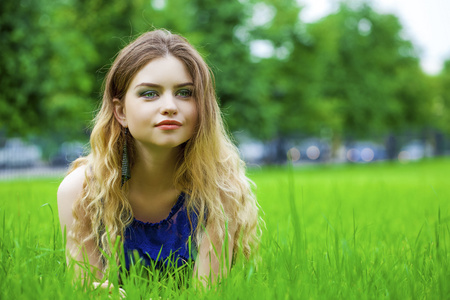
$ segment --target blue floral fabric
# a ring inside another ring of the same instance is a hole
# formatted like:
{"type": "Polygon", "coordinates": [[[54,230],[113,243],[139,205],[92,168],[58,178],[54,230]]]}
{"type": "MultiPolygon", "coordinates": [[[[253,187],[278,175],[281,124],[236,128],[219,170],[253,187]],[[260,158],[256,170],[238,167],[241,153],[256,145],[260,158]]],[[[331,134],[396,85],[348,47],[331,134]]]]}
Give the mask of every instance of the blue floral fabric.
{"type": "Polygon", "coordinates": [[[194,242],[189,243],[189,238],[197,225],[197,219],[195,213],[191,214],[191,220],[193,228],[192,232],[185,203],[185,194],[182,192],[167,218],[157,223],[150,223],[144,222],[134,219],[130,225],[125,229],[124,236],[124,245],[126,268],[129,271],[130,264],[136,254],[142,259],[144,265],[150,266],[153,261],[160,268],[168,265],[169,260],[174,263],[176,267],[184,266],[190,259],[194,259],[193,253],[196,253],[194,242]]]}

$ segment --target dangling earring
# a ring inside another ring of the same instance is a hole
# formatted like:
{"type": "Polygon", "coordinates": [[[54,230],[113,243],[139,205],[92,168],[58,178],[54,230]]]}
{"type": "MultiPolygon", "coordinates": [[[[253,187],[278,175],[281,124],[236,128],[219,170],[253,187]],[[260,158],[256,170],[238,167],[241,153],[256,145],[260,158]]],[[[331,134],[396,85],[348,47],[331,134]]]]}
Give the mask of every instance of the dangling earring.
{"type": "Polygon", "coordinates": [[[122,170],[121,174],[122,174],[121,186],[123,186],[125,182],[129,180],[131,177],[129,162],[127,146],[127,144],[128,128],[124,128],[124,139],[125,139],[124,143],[122,159],[122,170]]]}

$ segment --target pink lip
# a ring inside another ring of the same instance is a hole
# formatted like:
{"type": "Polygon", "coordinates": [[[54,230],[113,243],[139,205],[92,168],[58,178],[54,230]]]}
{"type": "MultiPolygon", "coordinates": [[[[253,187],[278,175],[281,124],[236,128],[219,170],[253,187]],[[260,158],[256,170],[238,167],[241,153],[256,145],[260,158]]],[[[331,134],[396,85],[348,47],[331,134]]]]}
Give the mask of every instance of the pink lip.
{"type": "Polygon", "coordinates": [[[182,126],[182,123],[179,122],[174,120],[164,120],[160,122],[155,126],[163,130],[170,130],[177,129],[182,126]]]}

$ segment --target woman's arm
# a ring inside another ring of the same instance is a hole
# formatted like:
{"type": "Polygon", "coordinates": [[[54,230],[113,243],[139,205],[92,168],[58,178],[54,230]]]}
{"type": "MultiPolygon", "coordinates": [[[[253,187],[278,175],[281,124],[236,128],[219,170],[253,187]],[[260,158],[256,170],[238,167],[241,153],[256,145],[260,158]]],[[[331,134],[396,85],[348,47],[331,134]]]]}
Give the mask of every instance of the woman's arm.
{"type": "Polygon", "coordinates": [[[206,226],[206,231],[199,247],[198,257],[195,264],[194,275],[206,286],[220,280],[226,276],[231,267],[233,255],[234,243],[234,238],[236,231],[236,227],[234,222],[229,222],[227,230],[229,232],[224,233],[224,238],[220,239],[216,231],[210,226],[206,226]]]}
{"type": "MultiPolygon", "coordinates": [[[[74,203],[82,193],[85,180],[85,166],[81,166],[66,176],[60,185],[57,193],[58,209],[61,228],[63,235],[66,231],[67,241],[66,245],[67,261],[68,264],[72,258],[73,259],[82,265],[88,262],[88,266],[97,279],[101,279],[103,276],[101,272],[101,265],[100,254],[94,241],[90,240],[79,245],[69,233],[73,228],[74,224],[73,209],[74,203]]],[[[88,272],[76,264],[75,267],[78,277],[79,276],[84,280],[89,278],[88,272]]],[[[82,212],[77,213],[81,219],[82,224],[89,224],[88,217],[82,212]]],[[[85,236],[89,236],[89,232],[85,232],[85,236]]]]}

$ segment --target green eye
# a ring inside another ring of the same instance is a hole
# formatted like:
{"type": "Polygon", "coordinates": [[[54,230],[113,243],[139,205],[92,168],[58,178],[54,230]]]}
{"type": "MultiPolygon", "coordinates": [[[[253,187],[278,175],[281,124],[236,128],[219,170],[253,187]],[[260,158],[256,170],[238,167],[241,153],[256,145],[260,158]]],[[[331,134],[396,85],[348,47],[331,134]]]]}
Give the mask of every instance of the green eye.
{"type": "Polygon", "coordinates": [[[140,97],[149,98],[154,98],[158,96],[157,92],[152,90],[148,91],[145,91],[140,94],[140,97]]]}
{"type": "Polygon", "coordinates": [[[182,89],[177,92],[177,96],[179,96],[183,98],[190,98],[192,95],[192,90],[188,89],[182,89]]]}

